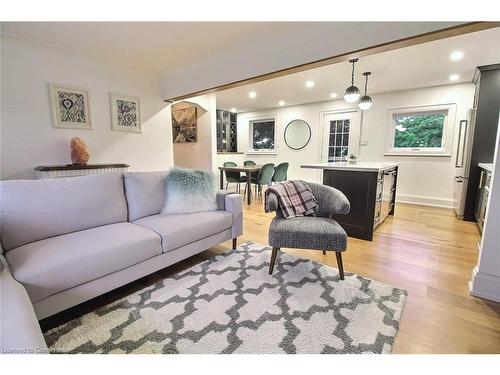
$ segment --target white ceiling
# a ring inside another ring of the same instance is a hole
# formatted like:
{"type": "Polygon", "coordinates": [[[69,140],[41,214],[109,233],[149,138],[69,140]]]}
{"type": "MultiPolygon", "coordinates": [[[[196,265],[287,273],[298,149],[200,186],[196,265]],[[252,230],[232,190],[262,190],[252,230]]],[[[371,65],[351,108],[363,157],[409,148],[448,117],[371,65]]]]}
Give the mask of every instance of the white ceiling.
{"type": "Polygon", "coordinates": [[[364,24],[360,22],[230,22],[3,22],[2,33],[9,36],[24,39],[44,45],[61,49],[81,56],[92,57],[128,68],[148,72],[162,73],[180,70],[185,67],[222,54],[229,54],[237,49],[250,48],[268,38],[290,34],[290,30],[301,31],[303,35],[310,37],[319,32],[323,34],[336,32],[364,24]]]}
{"type": "Polygon", "coordinates": [[[162,87],[165,98],[174,97],[286,68],[372,46],[457,25],[464,22],[2,22],[2,34],[62,50],[72,54],[155,75],[162,81],[162,87]]]}
{"type": "MultiPolygon", "coordinates": [[[[368,85],[368,94],[372,94],[471,81],[476,66],[500,63],[500,50],[498,42],[500,38],[500,28],[486,30],[369,56],[362,58],[356,65],[356,76],[355,83],[361,90],[364,86],[364,78],[361,72],[368,71],[372,72],[368,85]],[[450,54],[455,51],[462,51],[465,56],[459,61],[451,61],[450,54]],[[449,81],[450,74],[457,74],[461,77],[455,82],[449,81]]],[[[345,62],[269,80],[217,93],[217,108],[229,110],[234,107],[239,112],[243,112],[278,107],[279,100],[284,100],[287,106],[329,100],[332,92],[338,93],[338,98],[342,98],[345,88],[350,85],[351,65],[345,62]],[[313,88],[306,88],[305,83],[308,79],[316,82],[313,88]],[[250,99],[248,94],[251,90],[257,93],[256,99],[250,99]]]]}

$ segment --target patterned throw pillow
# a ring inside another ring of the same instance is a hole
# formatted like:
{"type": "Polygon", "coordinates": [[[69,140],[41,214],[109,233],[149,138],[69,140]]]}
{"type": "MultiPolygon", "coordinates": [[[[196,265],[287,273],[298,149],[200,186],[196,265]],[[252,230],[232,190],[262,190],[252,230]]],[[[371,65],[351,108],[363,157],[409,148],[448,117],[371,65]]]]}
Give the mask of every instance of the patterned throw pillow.
{"type": "Polygon", "coordinates": [[[161,214],[171,214],[186,213],[217,210],[216,193],[213,174],[209,172],[204,171],[179,168],[173,168],[167,176],[166,185],[166,202],[161,214]]]}

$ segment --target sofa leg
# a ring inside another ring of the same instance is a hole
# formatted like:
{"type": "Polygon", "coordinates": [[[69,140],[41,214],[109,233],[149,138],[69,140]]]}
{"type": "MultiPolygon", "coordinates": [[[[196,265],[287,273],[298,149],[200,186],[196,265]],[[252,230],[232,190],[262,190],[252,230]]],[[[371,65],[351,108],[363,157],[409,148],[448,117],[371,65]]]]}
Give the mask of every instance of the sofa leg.
{"type": "Polygon", "coordinates": [[[237,238],[233,238],[232,241],[232,249],[236,249],[237,247],[237,238]]]}
{"type": "Polygon", "coordinates": [[[272,252],[270,264],[269,271],[269,275],[272,275],[275,263],[279,249],[280,248],[274,247],[273,246],[272,252]]]}
{"type": "Polygon", "coordinates": [[[344,272],[342,258],[341,252],[335,252],[338,266],[339,270],[340,278],[340,280],[344,280],[344,272]]]}
{"type": "Polygon", "coordinates": [[[326,251],[325,250],[322,251],[324,256],[325,254],[326,256],[326,251]]]}

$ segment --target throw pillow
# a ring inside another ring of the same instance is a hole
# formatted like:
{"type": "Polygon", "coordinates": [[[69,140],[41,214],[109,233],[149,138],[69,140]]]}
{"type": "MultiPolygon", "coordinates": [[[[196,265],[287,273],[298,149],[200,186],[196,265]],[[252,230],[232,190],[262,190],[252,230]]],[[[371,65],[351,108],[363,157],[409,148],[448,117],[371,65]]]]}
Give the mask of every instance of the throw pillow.
{"type": "Polygon", "coordinates": [[[173,168],[168,175],[166,181],[166,201],[161,213],[165,214],[190,213],[192,212],[212,211],[217,209],[216,192],[213,174],[209,172],[180,168],[173,168]]]}

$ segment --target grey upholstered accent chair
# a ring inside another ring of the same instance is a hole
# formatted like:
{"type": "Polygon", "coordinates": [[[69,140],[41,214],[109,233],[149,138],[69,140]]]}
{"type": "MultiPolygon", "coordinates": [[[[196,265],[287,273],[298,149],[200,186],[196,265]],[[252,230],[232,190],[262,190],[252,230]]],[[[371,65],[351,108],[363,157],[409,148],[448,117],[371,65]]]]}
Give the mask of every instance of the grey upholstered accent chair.
{"type": "Polygon", "coordinates": [[[269,228],[269,245],[272,246],[272,256],[269,270],[269,274],[272,274],[275,262],[280,248],[296,248],[316,250],[322,250],[324,255],[328,251],[334,251],[336,255],[339,272],[341,280],[344,280],[344,273],[341,253],[347,249],[347,235],[343,228],[334,220],[331,218],[333,214],[345,214],[349,213],[350,207],[350,203],[344,194],[335,188],[323,185],[308,182],[307,184],[318,202],[319,207],[315,216],[283,218],[278,208],[278,201],[275,195],[271,194],[268,201],[269,207],[272,211],[276,211],[276,216],[272,221],[269,228]]]}

